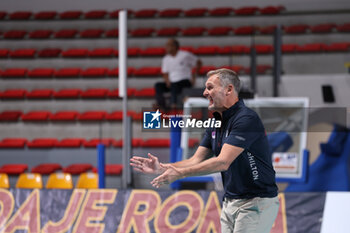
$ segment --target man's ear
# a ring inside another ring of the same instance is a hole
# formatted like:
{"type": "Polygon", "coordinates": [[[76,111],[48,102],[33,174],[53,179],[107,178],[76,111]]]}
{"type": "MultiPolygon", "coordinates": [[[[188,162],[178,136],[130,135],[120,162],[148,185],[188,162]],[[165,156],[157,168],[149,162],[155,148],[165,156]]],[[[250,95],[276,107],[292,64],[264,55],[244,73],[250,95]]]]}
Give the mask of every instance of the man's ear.
{"type": "Polygon", "coordinates": [[[227,86],[227,90],[226,94],[227,96],[231,94],[234,90],[234,88],[232,84],[230,84],[227,86]]]}

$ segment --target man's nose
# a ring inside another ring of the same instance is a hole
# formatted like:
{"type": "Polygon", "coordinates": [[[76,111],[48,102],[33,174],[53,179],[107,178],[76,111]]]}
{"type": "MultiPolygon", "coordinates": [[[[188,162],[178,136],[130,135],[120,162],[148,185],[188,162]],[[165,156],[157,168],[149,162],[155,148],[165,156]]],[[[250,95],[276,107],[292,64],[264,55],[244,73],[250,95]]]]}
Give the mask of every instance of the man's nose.
{"type": "Polygon", "coordinates": [[[203,93],[203,96],[206,97],[208,96],[208,93],[206,88],[203,93]]]}

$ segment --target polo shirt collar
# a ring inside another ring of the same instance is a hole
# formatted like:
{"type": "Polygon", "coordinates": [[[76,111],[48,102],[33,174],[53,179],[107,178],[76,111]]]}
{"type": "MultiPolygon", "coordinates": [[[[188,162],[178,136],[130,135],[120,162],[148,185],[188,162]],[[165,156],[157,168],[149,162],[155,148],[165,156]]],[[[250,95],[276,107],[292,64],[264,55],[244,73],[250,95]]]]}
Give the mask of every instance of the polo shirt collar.
{"type": "Polygon", "coordinates": [[[218,112],[214,112],[213,115],[216,120],[221,120],[226,121],[242,106],[244,106],[244,104],[243,100],[239,99],[241,100],[238,101],[228,109],[222,112],[222,118],[221,116],[218,112]]]}

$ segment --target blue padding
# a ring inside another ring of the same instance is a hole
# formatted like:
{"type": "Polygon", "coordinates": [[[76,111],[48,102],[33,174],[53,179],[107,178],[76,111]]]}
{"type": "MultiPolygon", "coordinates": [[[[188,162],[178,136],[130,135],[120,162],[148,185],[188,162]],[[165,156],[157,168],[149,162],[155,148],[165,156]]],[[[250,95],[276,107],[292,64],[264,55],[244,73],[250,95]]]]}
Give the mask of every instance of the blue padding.
{"type": "Polygon", "coordinates": [[[280,131],[282,132],[277,132],[271,133],[268,135],[267,136],[270,148],[271,155],[274,152],[285,152],[293,145],[293,141],[290,135],[286,132],[280,131]]]}
{"type": "Polygon", "coordinates": [[[344,191],[349,191],[350,189],[350,134],[348,129],[339,126],[335,126],[328,142],[321,147],[321,153],[316,161],[310,166],[309,173],[309,178],[305,184],[290,184],[285,191],[303,192],[344,191]]]}

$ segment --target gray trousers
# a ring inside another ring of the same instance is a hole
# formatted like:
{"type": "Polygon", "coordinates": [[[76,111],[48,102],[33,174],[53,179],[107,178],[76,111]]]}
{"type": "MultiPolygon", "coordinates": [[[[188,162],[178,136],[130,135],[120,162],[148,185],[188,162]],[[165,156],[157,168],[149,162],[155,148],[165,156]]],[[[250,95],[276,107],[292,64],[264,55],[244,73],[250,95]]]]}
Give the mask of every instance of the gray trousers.
{"type": "Polygon", "coordinates": [[[270,198],[261,198],[257,197],[252,199],[229,199],[225,198],[221,214],[221,229],[222,233],[269,233],[272,227],[278,212],[279,206],[279,202],[278,197],[270,198]]]}

